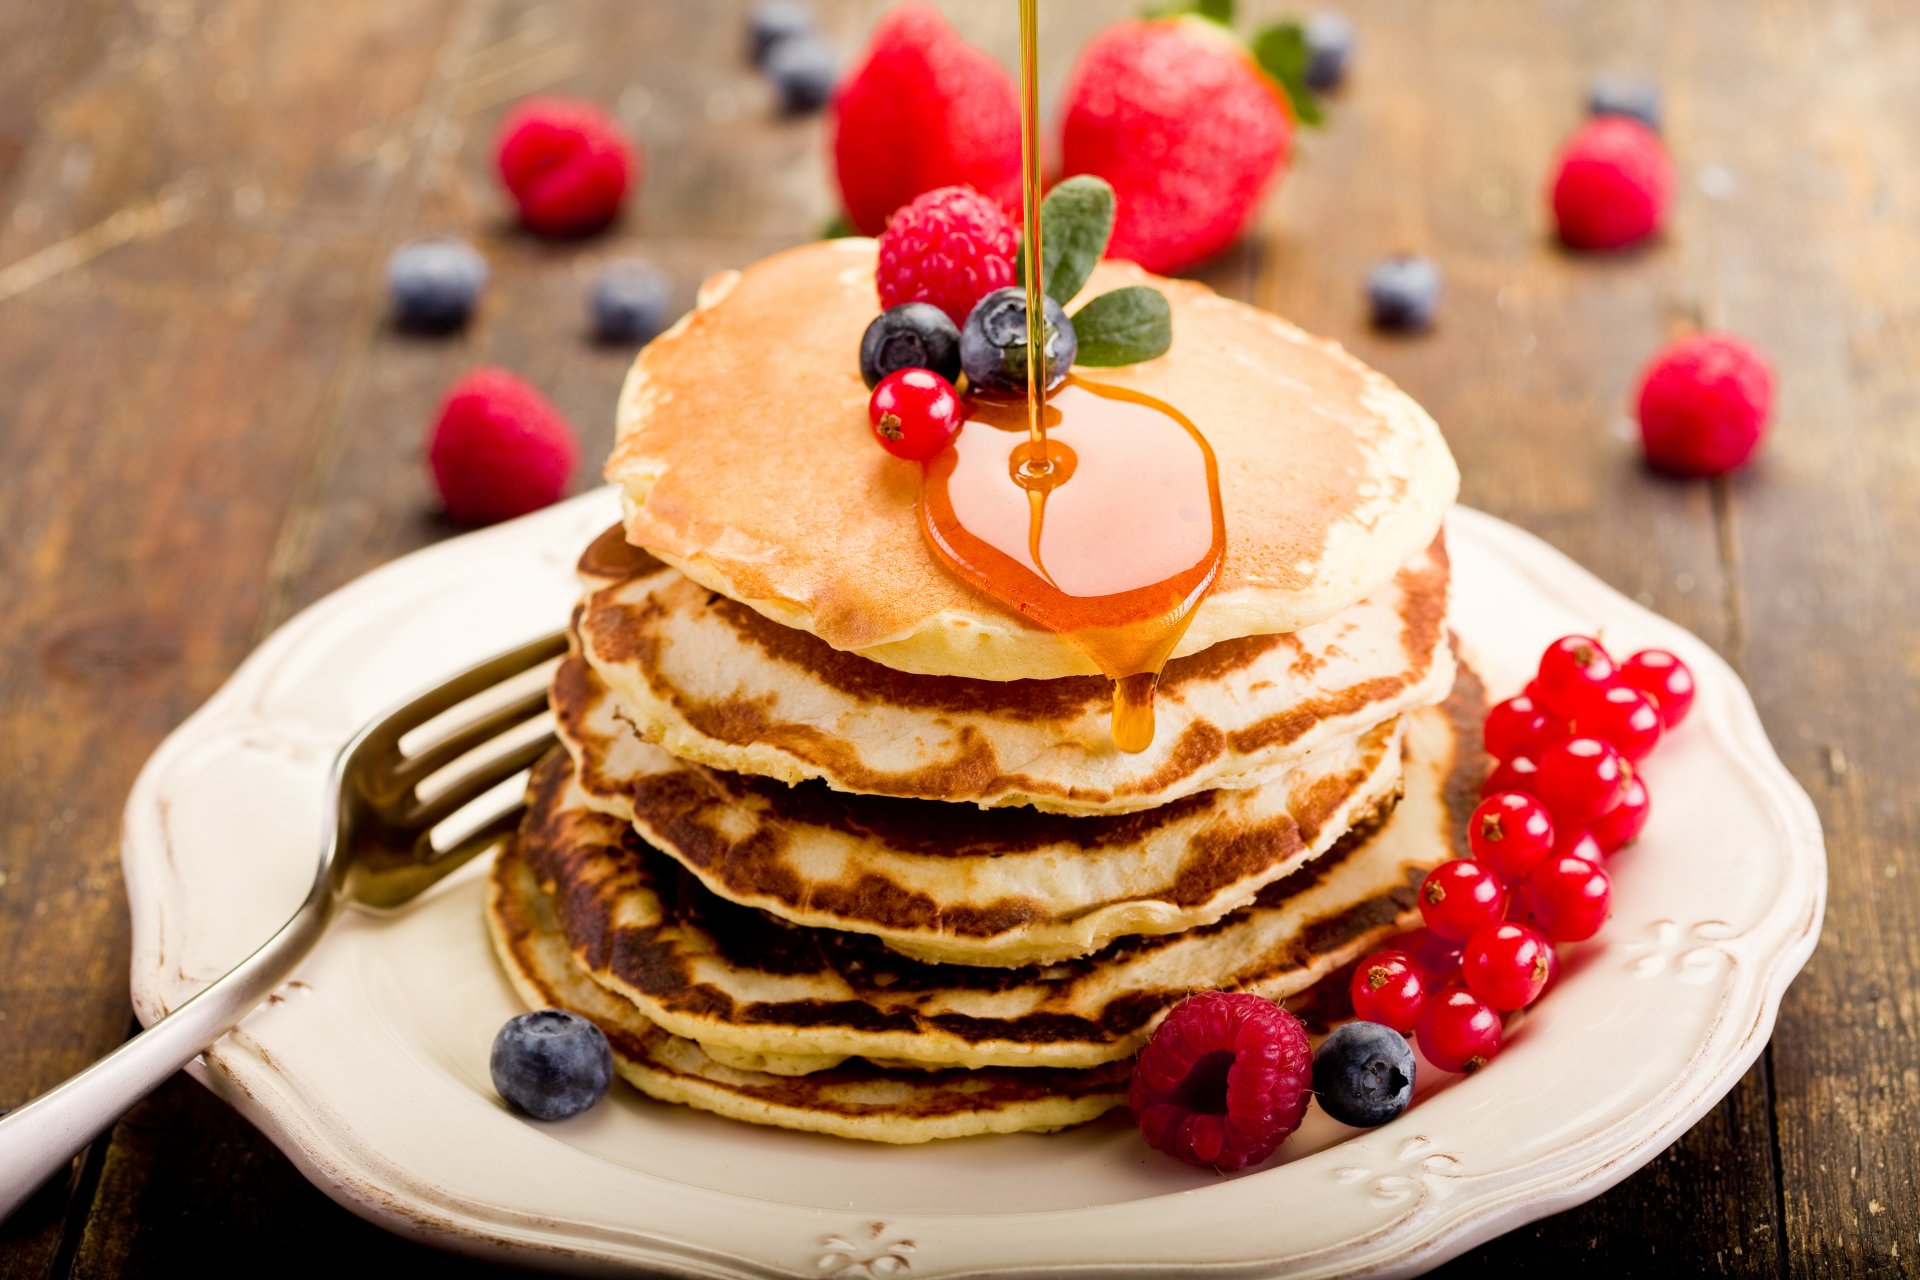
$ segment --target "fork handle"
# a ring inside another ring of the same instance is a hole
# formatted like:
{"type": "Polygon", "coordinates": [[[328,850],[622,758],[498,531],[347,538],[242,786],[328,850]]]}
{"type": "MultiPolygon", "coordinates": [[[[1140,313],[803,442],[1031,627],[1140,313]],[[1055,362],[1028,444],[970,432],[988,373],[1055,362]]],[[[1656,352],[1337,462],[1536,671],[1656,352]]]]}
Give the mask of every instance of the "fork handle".
{"type": "Polygon", "coordinates": [[[322,875],[299,910],[270,939],[230,971],[89,1068],[0,1118],[0,1222],[6,1219],[51,1176],[127,1110],[235,1026],[287,976],[320,936],[332,911],[333,897],[322,875]]]}

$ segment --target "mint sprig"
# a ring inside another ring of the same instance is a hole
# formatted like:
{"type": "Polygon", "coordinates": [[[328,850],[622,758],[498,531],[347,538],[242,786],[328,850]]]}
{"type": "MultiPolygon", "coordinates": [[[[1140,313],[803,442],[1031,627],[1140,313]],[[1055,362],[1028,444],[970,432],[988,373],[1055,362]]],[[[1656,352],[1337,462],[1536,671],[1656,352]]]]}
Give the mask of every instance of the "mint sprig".
{"type": "MultiPolygon", "coordinates": [[[[1064,306],[1080,292],[1105,252],[1116,218],[1116,197],[1111,185],[1093,175],[1076,175],[1057,184],[1043,201],[1040,212],[1042,287],[1047,296],[1064,306]]],[[[1112,367],[1138,363],[1163,355],[1171,347],[1171,309],[1164,295],[1151,286],[1137,285],[1116,289],[1092,299],[1071,317],[1078,342],[1077,364],[1092,367],[1112,367]]],[[[1020,282],[1025,280],[1025,250],[1017,258],[1020,282]]]]}
{"type": "Polygon", "coordinates": [[[1234,0],[1173,0],[1173,2],[1149,6],[1145,11],[1145,17],[1156,18],[1191,15],[1204,18],[1224,26],[1231,26],[1234,19],[1234,0]]]}

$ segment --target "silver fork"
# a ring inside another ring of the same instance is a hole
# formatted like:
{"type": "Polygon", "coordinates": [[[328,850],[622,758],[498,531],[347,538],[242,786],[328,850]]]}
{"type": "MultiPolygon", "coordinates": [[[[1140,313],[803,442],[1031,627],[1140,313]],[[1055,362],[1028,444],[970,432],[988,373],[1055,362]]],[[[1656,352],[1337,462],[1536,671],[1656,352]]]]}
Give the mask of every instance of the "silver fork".
{"type": "Polygon", "coordinates": [[[234,968],[90,1068],[0,1118],[0,1220],[10,1215],[32,1192],[125,1111],[231,1029],[281,982],[316,943],[340,906],[349,902],[378,910],[399,907],[503,837],[519,818],[523,793],[442,850],[433,844],[433,829],[537,761],[555,742],[551,730],[488,756],[425,792],[421,785],[541,714],[548,704],[545,685],[477,712],[415,750],[403,753],[401,740],[508,681],[566,652],[565,632],[556,632],[486,660],[367,724],[345,746],[332,765],[321,853],[313,884],[300,908],[272,937],[234,968]]]}

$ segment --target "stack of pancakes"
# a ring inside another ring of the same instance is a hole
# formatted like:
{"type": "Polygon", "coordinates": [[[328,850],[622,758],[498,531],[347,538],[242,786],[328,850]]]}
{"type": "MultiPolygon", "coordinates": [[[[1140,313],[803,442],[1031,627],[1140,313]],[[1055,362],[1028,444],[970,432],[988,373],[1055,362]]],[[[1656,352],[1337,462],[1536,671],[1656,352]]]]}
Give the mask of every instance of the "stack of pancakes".
{"type": "Polygon", "coordinates": [[[1110,687],[1071,639],[1038,628],[951,577],[922,542],[915,509],[920,470],[874,446],[853,353],[875,310],[871,240],[809,245],[709,282],[695,311],[642,352],[621,398],[620,440],[607,471],[625,496],[626,521],[586,549],[572,647],[551,688],[564,748],[536,769],[522,835],[496,861],[489,907],[494,943],[527,1001],[581,1012],[608,1030],[621,1072],[647,1094],[751,1121],[893,1142],[1068,1126],[1124,1101],[1131,1058],[1167,1009],[1195,990],[1227,988],[1294,997],[1415,917],[1414,887],[1449,848],[1480,778],[1478,684],[1457,674],[1446,623],[1448,566],[1439,528],[1458,478],[1437,428],[1411,400],[1337,347],[1196,285],[1102,263],[1089,291],[1151,282],[1171,301],[1176,341],[1166,357],[1099,376],[1162,398],[1199,423],[1218,457],[1228,545],[1220,575],[1161,681],[1151,749],[1119,753],[1109,739],[1110,687]]]}

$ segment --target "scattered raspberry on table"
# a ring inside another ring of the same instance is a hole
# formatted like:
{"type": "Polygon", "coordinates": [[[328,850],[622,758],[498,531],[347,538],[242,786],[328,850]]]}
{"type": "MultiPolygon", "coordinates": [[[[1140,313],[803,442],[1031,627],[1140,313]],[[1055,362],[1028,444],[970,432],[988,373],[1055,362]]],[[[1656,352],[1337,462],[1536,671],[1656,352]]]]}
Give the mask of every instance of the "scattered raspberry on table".
{"type": "Polygon", "coordinates": [[[640,170],[639,152],[611,117],[592,103],[564,98],[536,97],[523,100],[504,118],[496,138],[496,158],[500,178],[515,202],[522,224],[538,234],[556,237],[583,235],[611,223],[640,170]]]}
{"type": "Polygon", "coordinates": [[[1637,399],[1638,416],[1645,457],[1655,468],[1683,476],[1709,477],[1723,474],[1744,465],[1761,445],[1771,412],[1776,380],[1770,364],[1756,348],[1731,334],[1708,332],[1683,339],[1664,349],[1643,371],[1637,399]]]}
{"type": "Polygon", "coordinates": [[[1616,250],[1643,241],[1662,228],[1672,199],[1673,169],[1658,136],[1639,122],[1622,116],[1603,116],[1590,120],[1574,132],[1564,145],[1555,164],[1549,198],[1561,240],[1574,249],[1596,251],[1616,250]]]}
{"type": "Polygon", "coordinates": [[[573,428],[554,406],[532,386],[506,370],[484,367],[471,371],[451,387],[428,434],[427,451],[432,477],[450,518],[462,523],[484,524],[519,516],[549,505],[562,496],[579,457],[573,428]]]}

